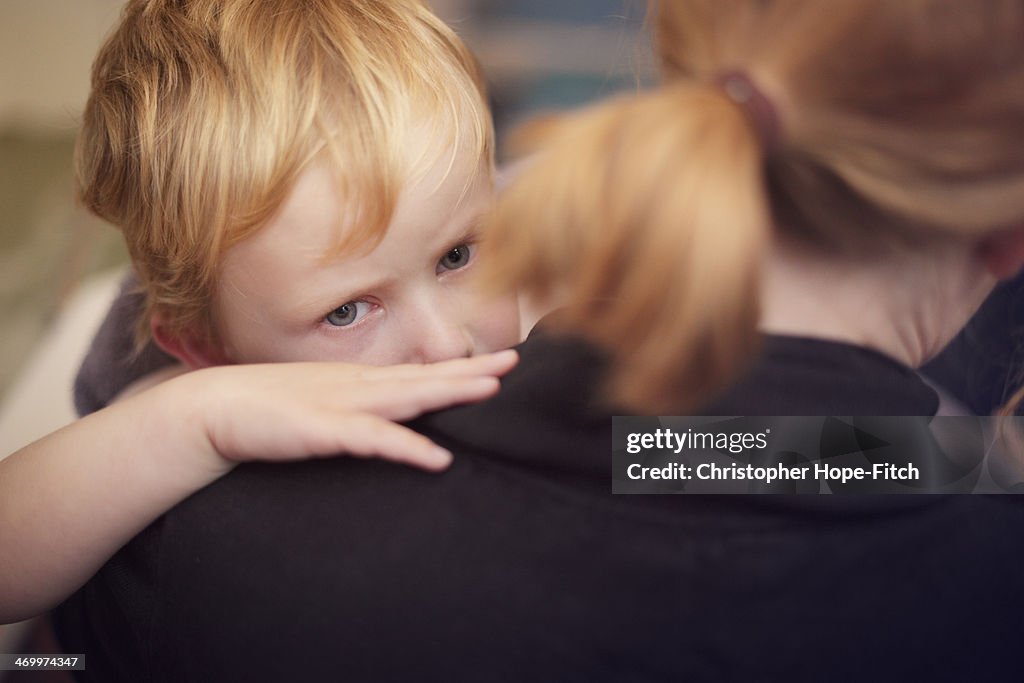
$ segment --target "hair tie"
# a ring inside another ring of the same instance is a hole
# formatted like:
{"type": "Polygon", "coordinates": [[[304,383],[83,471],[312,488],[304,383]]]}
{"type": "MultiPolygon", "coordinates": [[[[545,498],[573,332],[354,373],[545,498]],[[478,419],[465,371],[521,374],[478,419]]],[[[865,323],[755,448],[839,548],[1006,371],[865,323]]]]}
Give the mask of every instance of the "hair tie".
{"type": "Polygon", "coordinates": [[[743,110],[754,129],[762,148],[766,151],[776,149],[781,135],[781,129],[776,110],[772,103],[743,71],[728,71],[714,78],[714,83],[722,89],[726,96],[743,110]]]}

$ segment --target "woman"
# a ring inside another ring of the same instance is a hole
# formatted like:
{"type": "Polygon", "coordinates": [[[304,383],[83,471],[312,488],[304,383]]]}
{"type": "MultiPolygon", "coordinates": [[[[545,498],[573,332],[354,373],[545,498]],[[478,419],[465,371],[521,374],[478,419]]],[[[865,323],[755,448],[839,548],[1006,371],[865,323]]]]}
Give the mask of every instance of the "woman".
{"type": "MultiPolygon", "coordinates": [[[[567,122],[524,180],[504,195],[493,239],[504,254],[502,281],[520,283],[537,297],[567,296],[563,324],[615,355],[615,396],[642,412],[666,414],[703,408],[735,380],[754,357],[759,331],[769,334],[769,353],[781,344],[846,357],[853,352],[806,340],[827,340],[869,349],[916,368],[943,349],[1000,280],[1014,275],[1024,259],[1024,115],[1024,48],[1018,38],[1024,7],[1017,2],[836,3],[779,2],[662,2],[656,24],[666,79],[661,89],[594,108],[567,122]]],[[[798,414],[847,414],[837,396],[822,397],[793,382],[743,402],[742,414],[768,409],[798,414]]],[[[878,414],[921,414],[886,403],[885,391],[874,391],[878,414]]]]}
{"type": "Polygon", "coordinates": [[[949,339],[1001,276],[1021,265],[1020,233],[1010,229],[1024,214],[1024,59],[1022,2],[839,0],[833,2],[682,0],[661,4],[655,22],[668,81],[653,93],[610,103],[571,120],[505,201],[494,239],[509,257],[501,281],[525,281],[535,294],[566,297],[565,314],[547,325],[580,333],[589,343],[535,331],[494,400],[423,418],[414,426],[456,455],[451,470],[440,476],[352,460],[241,467],[185,502],[133,541],[61,612],[67,651],[88,653],[88,676],[98,680],[823,680],[994,680],[1014,676],[1021,609],[1024,508],[1014,497],[816,498],[609,495],[610,410],[595,406],[596,391],[644,412],[912,415],[933,411],[938,400],[911,370],[949,339]],[[611,357],[610,382],[600,370],[603,355],[611,357]]]}

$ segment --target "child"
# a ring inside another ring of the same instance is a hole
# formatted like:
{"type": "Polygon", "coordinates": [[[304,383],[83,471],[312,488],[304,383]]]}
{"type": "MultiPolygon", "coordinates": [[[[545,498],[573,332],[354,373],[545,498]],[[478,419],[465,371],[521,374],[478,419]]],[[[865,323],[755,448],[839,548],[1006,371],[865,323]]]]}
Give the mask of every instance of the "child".
{"type": "Polygon", "coordinates": [[[514,352],[466,358],[507,348],[520,340],[515,299],[478,301],[470,277],[479,255],[476,223],[491,201],[493,136],[475,62],[451,31],[416,0],[269,0],[256,4],[235,0],[132,0],[97,59],[76,160],[78,191],[87,208],[121,228],[147,300],[137,339],[148,336],[192,371],[73,424],[0,463],[0,538],[6,550],[0,568],[0,622],[42,612],[81,584],[117,548],[165,510],[228,471],[240,460],[373,453],[439,470],[451,456],[410,431],[387,422],[494,394],[498,377],[515,363],[514,352]],[[342,361],[390,368],[316,364],[215,367],[278,361],[342,361]]]}

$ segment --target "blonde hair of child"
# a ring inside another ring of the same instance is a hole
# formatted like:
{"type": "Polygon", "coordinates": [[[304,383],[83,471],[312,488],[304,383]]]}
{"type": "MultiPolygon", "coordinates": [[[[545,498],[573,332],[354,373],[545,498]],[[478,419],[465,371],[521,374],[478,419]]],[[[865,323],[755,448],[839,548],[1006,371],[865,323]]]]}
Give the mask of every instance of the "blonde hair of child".
{"type": "Polygon", "coordinates": [[[561,123],[528,172],[504,194],[487,238],[501,256],[492,273],[496,287],[515,285],[541,300],[554,294],[569,298],[562,323],[611,353],[614,360],[610,389],[616,401],[637,411],[670,415],[698,408],[735,380],[756,352],[760,269],[773,229],[790,231],[825,248],[877,255],[883,247],[958,236],[977,236],[1020,222],[1024,210],[1024,2],[937,0],[671,0],[652,5],[652,16],[664,80],[662,87],[600,104],[561,123]],[[727,72],[744,72],[768,94],[780,116],[781,137],[766,149],[747,115],[716,82],[727,72]]]}
{"type": "Polygon", "coordinates": [[[209,307],[223,251],[263,226],[282,204],[299,174],[318,153],[331,158],[345,206],[345,247],[373,244],[382,237],[402,187],[441,155],[459,147],[479,155],[482,172],[492,172],[493,134],[477,62],[456,35],[418,0],[131,0],[93,65],[92,87],[76,149],[76,181],[78,198],[92,212],[122,229],[148,303],[136,338],[145,340],[151,315],[158,311],[171,334],[187,330],[211,340],[215,335],[209,307]],[[418,149],[424,158],[408,161],[418,149]]]}

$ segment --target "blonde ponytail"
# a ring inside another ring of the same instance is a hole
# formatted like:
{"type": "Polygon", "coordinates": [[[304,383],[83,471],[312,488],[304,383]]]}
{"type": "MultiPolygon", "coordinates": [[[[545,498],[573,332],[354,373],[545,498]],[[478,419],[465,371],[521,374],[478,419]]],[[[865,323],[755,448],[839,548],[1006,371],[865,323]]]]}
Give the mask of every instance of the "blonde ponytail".
{"type": "Polygon", "coordinates": [[[682,414],[700,407],[734,379],[756,352],[760,262],[768,241],[769,212],[762,175],[763,160],[758,138],[742,110],[714,85],[688,84],[667,86],[653,93],[614,100],[565,120],[528,172],[502,196],[487,238],[493,250],[492,282],[502,287],[516,287],[539,300],[554,297],[563,308],[559,324],[611,353],[610,399],[631,410],[653,414],[682,414]]]}

